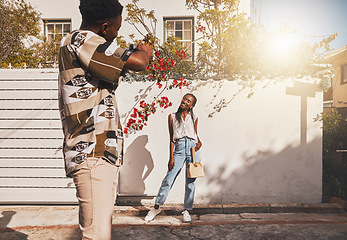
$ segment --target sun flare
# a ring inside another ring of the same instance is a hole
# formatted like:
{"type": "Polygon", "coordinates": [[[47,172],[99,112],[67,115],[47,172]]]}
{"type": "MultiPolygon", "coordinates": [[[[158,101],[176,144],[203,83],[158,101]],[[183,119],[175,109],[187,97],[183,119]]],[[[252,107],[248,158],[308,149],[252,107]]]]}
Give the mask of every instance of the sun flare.
{"type": "Polygon", "coordinates": [[[274,34],[269,37],[266,49],[267,54],[273,59],[280,59],[286,57],[287,57],[292,54],[294,50],[297,46],[297,42],[296,42],[294,37],[289,34],[274,34]]]}

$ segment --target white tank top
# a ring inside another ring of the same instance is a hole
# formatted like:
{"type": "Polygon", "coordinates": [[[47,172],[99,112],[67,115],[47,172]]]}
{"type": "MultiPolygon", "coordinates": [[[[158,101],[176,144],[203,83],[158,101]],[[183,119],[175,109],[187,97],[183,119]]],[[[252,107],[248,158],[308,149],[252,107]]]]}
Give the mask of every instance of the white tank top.
{"type": "MultiPolygon", "coordinates": [[[[185,120],[181,117],[182,121],[183,122],[179,123],[176,118],[175,113],[171,113],[171,115],[173,122],[173,140],[174,142],[179,139],[185,137],[192,138],[190,139],[198,140],[198,138],[194,128],[194,124],[192,118],[191,113],[190,113],[187,115],[185,120]]],[[[195,117],[194,120],[195,122],[197,119],[197,117],[195,117]]]]}

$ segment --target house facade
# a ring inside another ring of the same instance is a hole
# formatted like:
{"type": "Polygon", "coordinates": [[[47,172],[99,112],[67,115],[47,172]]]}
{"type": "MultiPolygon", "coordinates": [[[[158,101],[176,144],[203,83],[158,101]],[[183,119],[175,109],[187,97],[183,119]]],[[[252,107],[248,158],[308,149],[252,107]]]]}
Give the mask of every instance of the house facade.
{"type": "MultiPolygon", "coordinates": [[[[138,6],[147,10],[148,12],[154,9],[154,14],[157,19],[156,31],[156,35],[162,43],[167,38],[165,37],[172,35],[181,39],[183,45],[188,48],[188,52],[193,56],[198,52],[197,44],[194,44],[194,40],[201,36],[195,33],[196,19],[198,12],[194,10],[189,10],[185,5],[186,0],[139,0],[138,6]]],[[[81,23],[81,17],[78,6],[79,6],[79,0],[62,0],[58,1],[54,0],[28,0],[42,15],[42,33],[46,36],[48,40],[52,38],[54,34],[59,34],[64,35],[71,31],[79,28],[81,23]]],[[[123,20],[123,24],[119,32],[119,36],[123,36],[125,40],[130,41],[129,35],[134,33],[137,39],[144,38],[128,22],[123,20]]],[[[251,3],[250,5],[251,0],[240,0],[238,7],[238,11],[250,15],[251,3]]],[[[132,2],[131,0],[120,0],[120,3],[124,6],[123,15],[123,19],[127,17],[126,5],[132,2]]]]}
{"type": "Polygon", "coordinates": [[[330,88],[324,93],[324,106],[326,110],[333,108],[336,108],[341,115],[347,120],[347,45],[344,46],[328,54],[325,58],[328,63],[332,65],[330,71],[332,71],[330,88]]]}

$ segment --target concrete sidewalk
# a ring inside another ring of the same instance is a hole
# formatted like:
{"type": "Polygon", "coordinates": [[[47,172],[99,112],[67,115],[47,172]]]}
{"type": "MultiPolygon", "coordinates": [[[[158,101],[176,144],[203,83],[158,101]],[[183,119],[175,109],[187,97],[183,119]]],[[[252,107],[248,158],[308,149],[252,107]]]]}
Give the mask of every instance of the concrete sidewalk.
{"type": "MultiPolygon", "coordinates": [[[[192,219],[192,223],[183,223],[181,212],[183,208],[182,205],[166,205],[162,207],[163,211],[152,221],[148,223],[144,221],[144,217],[151,206],[115,206],[115,212],[113,222],[113,235],[126,234],[119,239],[129,239],[125,229],[132,229],[133,234],[133,238],[139,234],[149,234],[147,239],[160,239],[158,238],[151,238],[153,231],[163,231],[163,234],[170,234],[163,227],[167,229],[202,228],[201,231],[205,230],[202,226],[216,227],[225,226],[247,226],[252,229],[258,226],[276,226],[281,225],[292,226],[313,225],[326,226],[339,234],[347,239],[347,214],[339,204],[311,204],[307,203],[299,204],[271,204],[259,203],[257,204],[238,204],[216,205],[195,205],[194,211],[191,211],[192,219]],[[140,233],[135,232],[141,230],[140,233]]],[[[78,227],[78,206],[28,206],[8,205],[6,206],[0,206],[0,210],[2,214],[0,221],[0,239],[78,239],[79,230],[78,227]]],[[[169,238],[167,239],[178,239],[180,238],[169,238]]]]}
{"type": "MultiPolygon", "coordinates": [[[[71,225],[78,225],[78,205],[65,205],[47,205],[43,206],[31,205],[24,206],[14,205],[4,205],[0,207],[1,216],[0,221],[0,228],[9,228],[31,226],[48,226],[71,225]]],[[[237,204],[215,205],[210,204],[206,205],[202,204],[195,204],[193,209],[190,213],[197,216],[209,214],[231,214],[254,213],[322,213],[331,214],[346,213],[340,205],[336,204],[320,203],[322,204],[312,203],[275,204],[257,203],[251,204],[237,204]]],[[[128,223],[145,224],[143,220],[151,206],[115,206],[114,211],[115,225],[127,223],[119,220],[127,217],[131,217],[134,221],[128,223]]],[[[183,205],[163,205],[160,216],[179,216],[183,209],[183,205]]]]}

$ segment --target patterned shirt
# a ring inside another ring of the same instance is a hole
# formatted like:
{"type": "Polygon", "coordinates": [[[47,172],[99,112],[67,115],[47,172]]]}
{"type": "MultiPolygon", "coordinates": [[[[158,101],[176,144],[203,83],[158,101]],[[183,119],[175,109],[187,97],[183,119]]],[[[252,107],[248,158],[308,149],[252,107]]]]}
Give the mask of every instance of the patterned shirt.
{"type": "Polygon", "coordinates": [[[118,86],[121,73],[124,65],[132,52],[121,48],[114,42],[107,42],[105,39],[90,31],[82,30],[78,30],[69,34],[62,39],[59,54],[59,107],[62,123],[64,135],[63,151],[65,163],[66,176],[69,176],[74,171],[80,168],[82,163],[89,157],[101,157],[110,163],[118,166],[122,164],[123,148],[123,132],[121,126],[115,95],[115,90],[118,86]]]}

